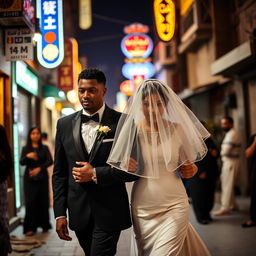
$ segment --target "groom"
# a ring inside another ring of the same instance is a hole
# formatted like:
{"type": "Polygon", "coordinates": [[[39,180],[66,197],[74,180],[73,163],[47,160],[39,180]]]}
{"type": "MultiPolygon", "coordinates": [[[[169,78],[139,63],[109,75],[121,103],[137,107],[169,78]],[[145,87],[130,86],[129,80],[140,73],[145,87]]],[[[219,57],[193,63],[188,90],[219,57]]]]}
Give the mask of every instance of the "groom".
{"type": "Polygon", "coordinates": [[[73,238],[69,237],[67,215],[68,215],[70,229],[74,230],[81,246],[87,256],[110,256],[115,255],[117,243],[120,235],[121,230],[128,229],[131,225],[128,198],[124,182],[136,180],[136,176],[121,172],[107,166],[106,162],[108,158],[112,145],[117,124],[121,114],[108,107],[104,102],[104,96],[106,92],[105,84],[106,80],[104,73],[97,69],[93,69],[89,68],[82,71],[79,76],[78,81],[78,94],[80,102],[83,108],[82,110],[58,120],[55,149],[55,157],[53,177],[54,205],[54,210],[56,221],[56,230],[60,238],[68,241],[73,238]],[[94,168],[91,173],[85,171],[85,163],[90,163],[94,168]]]}

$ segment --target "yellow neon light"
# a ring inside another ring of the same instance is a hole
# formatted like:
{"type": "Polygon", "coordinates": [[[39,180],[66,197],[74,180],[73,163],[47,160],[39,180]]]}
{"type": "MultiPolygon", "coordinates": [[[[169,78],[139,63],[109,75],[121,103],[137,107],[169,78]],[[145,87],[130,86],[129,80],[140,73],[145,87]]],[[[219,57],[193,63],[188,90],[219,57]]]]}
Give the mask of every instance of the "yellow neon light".
{"type": "Polygon", "coordinates": [[[154,0],[154,17],[156,30],[159,37],[162,41],[167,42],[171,40],[174,34],[175,30],[175,5],[173,1],[171,0],[154,0]]]}
{"type": "Polygon", "coordinates": [[[91,0],[79,0],[79,25],[81,29],[85,30],[90,28],[92,24],[92,15],[91,4],[91,0]]]}

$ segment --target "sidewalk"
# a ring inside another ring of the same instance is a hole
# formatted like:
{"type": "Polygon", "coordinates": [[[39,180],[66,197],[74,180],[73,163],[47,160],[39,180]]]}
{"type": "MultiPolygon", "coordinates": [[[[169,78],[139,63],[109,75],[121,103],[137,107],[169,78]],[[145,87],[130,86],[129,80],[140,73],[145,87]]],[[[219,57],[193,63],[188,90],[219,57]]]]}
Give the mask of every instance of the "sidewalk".
{"type": "MultiPolygon", "coordinates": [[[[206,244],[212,256],[256,256],[256,227],[245,229],[241,228],[241,223],[248,219],[249,199],[247,198],[238,198],[238,203],[240,207],[240,211],[231,213],[231,214],[223,216],[215,217],[213,222],[208,225],[201,225],[196,222],[192,208],[190,212],[190,221],[206,244]]],[[[45,233],[38,232],[33,238],[37,238],[46,241],[44,245],[31,251],[36,256],[84,256],[84,255],[73,232],[70,233],[73,239],[71,242],[66,242],[59,239],[54,229],[51,232],[45,233]]],[[[130,238],[130,229],[122,232],[118,245],[117,256],[129,256],[130,238]]],[[[21,225],[10,234],[23,237],[21,225]]],[[[53,215],[51,210],[52,224],[54,224],[53,215]]],[[[220,205],[215,205],[216,210],[220,205]]],[[[166,255],[158,255],[162,256],[166,255]]]]}

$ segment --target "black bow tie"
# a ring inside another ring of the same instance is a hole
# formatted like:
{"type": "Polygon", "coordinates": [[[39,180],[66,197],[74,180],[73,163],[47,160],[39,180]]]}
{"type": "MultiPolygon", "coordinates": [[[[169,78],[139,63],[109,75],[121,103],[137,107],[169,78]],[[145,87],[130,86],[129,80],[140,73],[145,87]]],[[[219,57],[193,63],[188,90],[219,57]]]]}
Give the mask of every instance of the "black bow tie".
{"type": "Polygon", "coordinates": [[[84,123],[85,123],[91,120],[97,122],[99,122],[99,115],[97,112],[96,114],[92,116],[88,116],[83,114],[81,116],[81,122],[84,123]]]}

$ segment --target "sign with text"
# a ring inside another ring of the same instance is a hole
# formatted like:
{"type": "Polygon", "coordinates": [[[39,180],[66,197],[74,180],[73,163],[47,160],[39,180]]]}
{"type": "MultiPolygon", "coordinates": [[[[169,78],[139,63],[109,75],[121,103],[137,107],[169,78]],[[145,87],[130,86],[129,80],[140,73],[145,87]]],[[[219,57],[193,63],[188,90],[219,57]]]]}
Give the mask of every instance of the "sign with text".
{"type": "Polygon", "coordinates": [[[40,29],[42,33],[42,37],[37,43],[37,54],[38,60],[41,65],[46,68],[54,68],[58,66],[62,61],[64,57],[64,48],[63,25],[63,5],[62,7],[63,1],[61,0],[53,0],[49,1],[43,0],[37,0],[37,16],[40,20],[40,29]]]}
{"type": "Polygon", "coordinates": [[[58,68],[58,88],[64,91],[65,92],[72,90],[74,87],[76,76],[76,62],[78,62],[78,46],[76,40],[72,38],[65,38],[65,54],[64,59],[60,66],[58,68]]]}
{"type": "Polygon", "coordinates": [[[22,29],[7,29],[5,32],[5,41],[6,39],[5,46],[5,53],[6,59],[7,61],[28,60],[33,60],[33,48],[32,37],[33,35],[30,29],[24,28],[20,28],[22,29]]]}
{"type": "Polygon", "coordinates": [[[24,27],[28,26],[31,30],[34,30],[34,21],[35,15],[34,0],[0,0],[0,24],[6,26],[24,27]]]}
{"type": "Polygon", "coordinates": [[[14,17],[18,17],[22,15],[22,1],[18,0],[9,0],[11,1],[6,1],[0,2],[0,16],[1,18],[14,17]]]}

